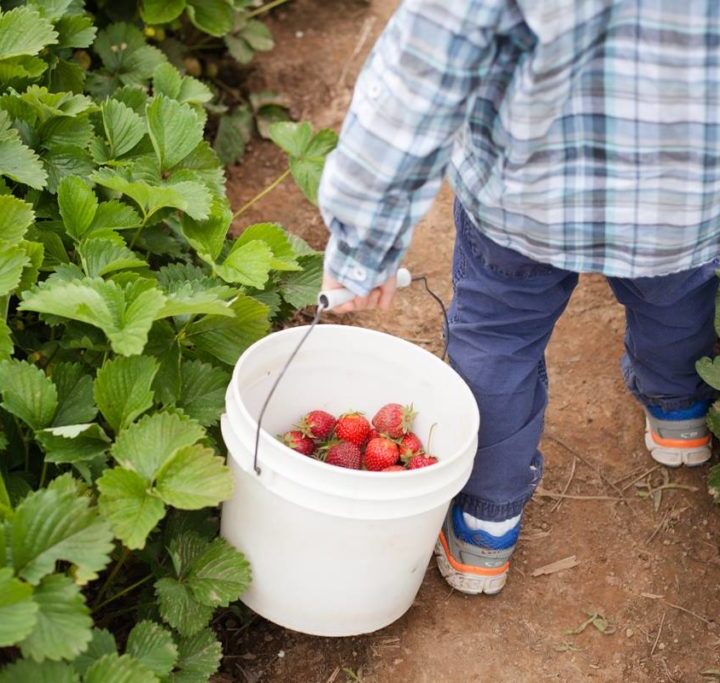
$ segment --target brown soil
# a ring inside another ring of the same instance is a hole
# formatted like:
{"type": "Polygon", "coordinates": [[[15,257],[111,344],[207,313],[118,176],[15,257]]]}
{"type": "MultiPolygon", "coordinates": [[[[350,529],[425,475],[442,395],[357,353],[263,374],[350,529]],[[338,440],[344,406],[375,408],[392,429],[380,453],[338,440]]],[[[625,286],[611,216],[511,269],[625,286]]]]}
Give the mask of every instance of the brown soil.
{"type": "MultiPolygon", "coordinates": [[[[522,536],[506,589],[497,598],[468,597],[452,592],[431,564],[415,604],[403,618],[380,632],[360,637],[340,639],[316,638],[285,630],[259,619],[241,631],[224,633],[230,652],[224,663],[224,681],[345,683],[508,681],[701,681],[705,670],[720,669],[720,632],[714,622],[720,609],[720,552],[720,518],[706,491],[707,470],[654,471],[637,482],[655,486],[669,481],[680,488],[665,489],[655,505],[633,481],[653,466],[643,446],[643,414],[622,386],[618,365],[622,349],[623,312],[600,277],[584,277],[553,337],[548,353],[551,398],[543,447],[547,462],[543,490],[577,496],[606,496],[614,500],[564,499],[558,508],[554,499],[537,495],[528,507],[522,536]],[[575,554],[578,566],[534,579],[532,570],[575,554]],[[567,634],[586,620],[589,612],[602,614],[615,629],[605,634],[590,624],[580,635],[567,634]]],[[[362,59],[393,10],[397,0],[376,0],[370,4],[356,0],[296,0],[269,20],[278,45],[272,53],[257,60],[251,78],[254,89],[271,88],[289,96],[294,114],[321,126],[339,127],[362,59]]],[[[445,189],[417,231],[406,264],[415,273],[427,274],[433,288],[449,302],[452,242],[451,193],[445,189]]],[[[392,314],[357,314],[350,323],[389,331],[437,352],[440,348],[440,319],[436,305],[417,287],[402,293],[392,314]]],[[[327,234],[316,211],[289,181],[245,214],[241,225],[274,219],[321,249],[327,234]]],[[[284,170],[282,155],[266,143],[255,143],[242,164],[230,172],[230,195],[238,207],[284,170]]]]}

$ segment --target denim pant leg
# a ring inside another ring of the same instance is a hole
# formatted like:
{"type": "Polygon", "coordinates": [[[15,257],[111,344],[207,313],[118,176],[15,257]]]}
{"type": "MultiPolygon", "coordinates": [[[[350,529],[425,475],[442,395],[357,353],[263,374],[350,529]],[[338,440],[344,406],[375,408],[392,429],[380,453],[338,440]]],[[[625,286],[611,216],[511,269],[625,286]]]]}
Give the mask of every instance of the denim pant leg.
{"type": "Polygon", "coordinates": [[[702,382],[695,369],[695,362],[703,356],[712,355],[716,337],[714,328],[715,302],[718,280],[714,272],[719,264],[715,261],[700,267],[664,276],[631,279],[607,278],[619,302],[625,306],[626,316],[625,354],[622,361],[623,374],[628,388],[643,405],[656,405],[666,411],[686,408],[700,400],[713,399],[714,391],[702,382]]]}
{"type": "Polygon", "coordinates": [[[519,514],[530,497],[542,474],[542,457],[538,449],[547,399],[547,381],[544,365],[544,353],[555,323],[565,308],[578,279],[576,274],[534,261],[512,250],[499,246],[480,233],[456,201],[455,218],[457,231],[453,267],[454,297],[450,312],[449,352],[451,363],[472,389],[480,410],[479,445],[471,478],[457,499],[465,512],[489,521],[501,521],[519,514]]]}

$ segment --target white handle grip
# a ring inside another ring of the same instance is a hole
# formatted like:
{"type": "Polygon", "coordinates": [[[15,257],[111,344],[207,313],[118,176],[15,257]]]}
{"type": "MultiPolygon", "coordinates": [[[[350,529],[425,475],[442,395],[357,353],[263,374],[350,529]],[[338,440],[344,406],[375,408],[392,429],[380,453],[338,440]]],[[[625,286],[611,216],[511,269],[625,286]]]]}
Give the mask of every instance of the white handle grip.
{"type": "MultiPolygon", "coordinates": [[[[331,310],[353,299],[356,295],[352,292],[344,288],[339,288],[320,292],[318,296],[318,305],[324,308],[324,310],[331,310]]],[[[396,274],[396,284],[397,288],[403,288],[409,286],[412,280],[410,272],[404,268],[400,268],[396,274]]]]}

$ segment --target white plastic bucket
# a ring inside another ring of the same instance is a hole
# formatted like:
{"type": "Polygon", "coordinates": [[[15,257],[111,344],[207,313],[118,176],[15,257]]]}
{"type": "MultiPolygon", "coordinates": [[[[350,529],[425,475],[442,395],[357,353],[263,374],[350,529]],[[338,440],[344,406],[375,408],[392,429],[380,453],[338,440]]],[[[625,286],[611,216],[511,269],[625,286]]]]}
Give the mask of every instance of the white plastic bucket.
{"type": "Polygon", "coordinates": [[[239,359],[226,395],[226,412],[222,418],[222,429],[236,483],[232,498],[223,504],[221,534],[246,555],[252,567],[253,580],[242,600],[260,615],[282,626],[313,635],[344,636],[372,632],[397,620],[414,603],[449,503],[469,479],[476,450],[479,415],[475,399],[461,377],[439,358],[404,340],[383,333],[350,326],[320,325],[313,331],[278,386],[263,419],[258,456],[260,476],[252,469],[258,414],[275,379],[307,328],[299,327],[272,334],[250,347],[239,359]],[[345,469],[328,465],[289,449],[275,438],[312,408],[337,414],[353,409],[372,413],[387,402],[412,403],[418,412],[414,429],[425,442],[434,422],[431,449],[440,462],[430,467],[407,472],[381,473],[345,469]]]}

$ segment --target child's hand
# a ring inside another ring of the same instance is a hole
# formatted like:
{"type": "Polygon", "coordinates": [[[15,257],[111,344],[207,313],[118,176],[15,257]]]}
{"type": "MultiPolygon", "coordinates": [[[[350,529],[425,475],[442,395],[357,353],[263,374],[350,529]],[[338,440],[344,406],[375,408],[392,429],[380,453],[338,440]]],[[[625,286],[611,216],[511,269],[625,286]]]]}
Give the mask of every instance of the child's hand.
{"type": "MultiPolygon", "coordinates": [[[[389,310],[396,291],[396,277],[392,276],[385,282],[372,290],[365,296],[358,296],[346,303],[338,307],[333,309],[333,312],[340,313],[344,313],[379,308],[383,310],[389,310]]],[[[322,286],[323,291],[328,290],[342,288],[342,285],[326,273],[323,277],[322,286]]]]}

